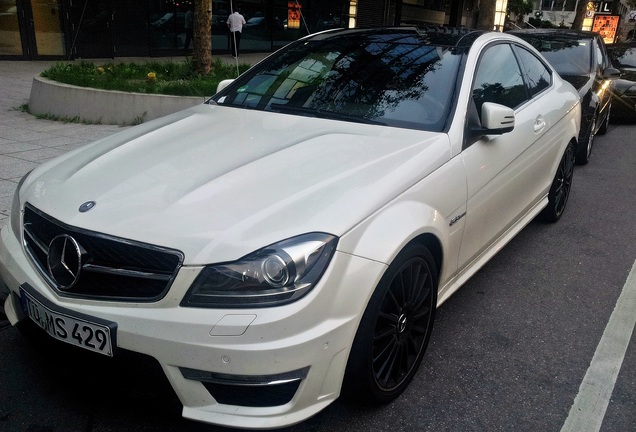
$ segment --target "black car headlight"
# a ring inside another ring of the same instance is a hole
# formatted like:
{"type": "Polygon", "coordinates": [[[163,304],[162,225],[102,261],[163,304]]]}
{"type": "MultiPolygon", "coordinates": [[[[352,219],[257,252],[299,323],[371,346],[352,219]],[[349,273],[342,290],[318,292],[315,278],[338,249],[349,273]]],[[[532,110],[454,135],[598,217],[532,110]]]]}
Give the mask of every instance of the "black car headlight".
{"type": "Polygon", "coordinates": [[[21,213],[22,209],[19,198],[19,194],[20,190],[26,179],[30,173],[30,172],[23,176],[19,182],[14,193],[11,210],[10,217],[10,221],[11,227],[15,236],[19,239],[21,239],[21,213]]]}
{"type": "Polygon", "coordinates": [[[336,249],[337,237],[322,233],[309,233],[279,242],[252,253],[237,261],[206,266],[200,273],[182,301],[181,306],[192,307],[227,308],[275,306],[295,301],[307,293],[315,286],[327,267],[336,249]]]}

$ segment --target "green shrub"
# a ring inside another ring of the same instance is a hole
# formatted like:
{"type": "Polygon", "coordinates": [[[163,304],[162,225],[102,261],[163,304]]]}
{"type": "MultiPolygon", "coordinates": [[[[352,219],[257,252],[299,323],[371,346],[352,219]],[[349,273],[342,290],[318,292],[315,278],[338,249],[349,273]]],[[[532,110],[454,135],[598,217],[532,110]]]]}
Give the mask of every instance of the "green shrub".
{"type": "MultiPolygon", "coordinates": [[[[72,85],[109,90],[116,90],[128,92],[185,96],[209,96],[213,95],[219,82],[225,79],[236,78],[237,74],[236,64],[227,64],[218,59],[213,62],[211,72],[205,75],[199,75],[194,73],[192,61],[188,59],[180,62],[112,63],[100,65],[85,61],[68,63],[60,61],[50,68],[42,72],[41,76],[51,80],[72,85]],[[148,78],[148,73],[154,73],[157,78],[153,81],[148,78]]],[[[241,64],[238,68],[241,74],[250,67],[246,64],[241,64]]]]}

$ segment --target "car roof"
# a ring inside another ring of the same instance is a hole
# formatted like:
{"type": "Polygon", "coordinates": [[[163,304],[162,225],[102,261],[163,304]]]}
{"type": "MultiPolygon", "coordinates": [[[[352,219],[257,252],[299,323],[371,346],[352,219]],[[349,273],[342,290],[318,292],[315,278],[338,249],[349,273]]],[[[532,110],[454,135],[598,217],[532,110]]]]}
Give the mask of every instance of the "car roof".
{"type": "Polygon", "coordinates": [[[420,37],[425,45],[429,45],[449,47],[460,47],[465,48],[470,47],[475,40],[486,31],[466,28],[447,27],[435,26],[427,26],[425,27],[387,27],[365,28],[341,29],[330,30],[312,35],[307,38],[317,40],[326,40],[332,37],[349,36],[367,37],[382,36],[401,36],[409,34],[414,34],[420,37]]]}
{"type": "Polygon", "coordinates": [[[570,40],[591,39],[598,36],[598,34],[592,31],[572,30],[570,29],[539,28],[535,29],[527,29],[513,30],[506,32],[522,38],[532,37],[538,39],[545,39],[549,40],[551,39],[570,40]]]}

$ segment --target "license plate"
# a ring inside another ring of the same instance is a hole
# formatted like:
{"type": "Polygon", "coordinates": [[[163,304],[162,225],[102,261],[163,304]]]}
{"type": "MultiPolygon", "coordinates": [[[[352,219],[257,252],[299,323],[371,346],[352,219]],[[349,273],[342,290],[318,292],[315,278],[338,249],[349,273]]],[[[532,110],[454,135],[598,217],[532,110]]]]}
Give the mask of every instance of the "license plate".
{"type": "Polygon", "coordinates": [[[94,352],[109,356],[114,356],[114,343],[116,332],[116,324],[108,321],[67,310],[54,305],[29,286],[22,286],[20,290],[22,307],[28,317],[53,338],[94,352]]]}

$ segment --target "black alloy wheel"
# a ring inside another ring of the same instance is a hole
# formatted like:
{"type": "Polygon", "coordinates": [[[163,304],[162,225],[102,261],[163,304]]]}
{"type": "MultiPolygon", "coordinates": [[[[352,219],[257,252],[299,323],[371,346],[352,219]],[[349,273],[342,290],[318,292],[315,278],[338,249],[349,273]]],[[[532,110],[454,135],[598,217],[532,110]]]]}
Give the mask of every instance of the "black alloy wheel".
{"type": "Polygon", "coordinates": [[[605,135],[607,132],[609,126],[610,120],[611,109],[612,105],[611,106],[611,100],[607,105],[606,111],[606,115],[602,125],[601,126],[598,130],[598,134],[601,135],[605,135]]]}
{"type": "Polygon", "coordinates": [[[595,114],[591,121],[585,138],[578,143],[576,155],[576,164],[583,165],[587,164],[591,157],[592,149],[595,136],[596,123],[597,119],[597,115],[595,114]]]}
{"type": "Polygon", "coordinates": [[[411,381],[421,362],[432,331],[436,306],[438,277],[434,259],[428,249],[421,245],[413,244],[406,247],[388,268],[372,297],[364,314],[353,344],[345,377],[345,392],[359,400],[372,403],[387,403],[401,394],[411,381]]]}
{"type": "Polygon", "coordinates": [[[559,165],[548,195],[548,206],[541,212],[542,219],[548,222],[555,222],[560,219],[564,211],[570,194],[572,183],[575,161],[574,151],[572,143],[568,143],[559,165]]]}

